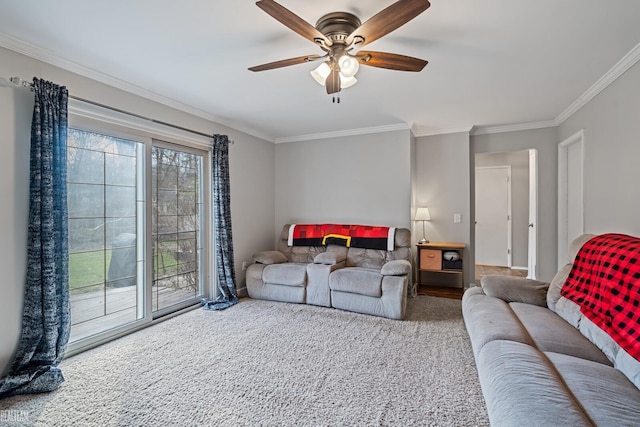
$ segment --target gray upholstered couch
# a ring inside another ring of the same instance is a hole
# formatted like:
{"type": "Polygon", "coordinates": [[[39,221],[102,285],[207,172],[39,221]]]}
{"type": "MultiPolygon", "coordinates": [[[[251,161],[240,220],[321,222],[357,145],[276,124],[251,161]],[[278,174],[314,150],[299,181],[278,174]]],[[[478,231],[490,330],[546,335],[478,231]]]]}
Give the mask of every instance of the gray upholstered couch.
{"type": "Polygon", "coordinates": [[[265,251],[254,254],[252,263],[247,270],[246,281],[248,294],[251,298],[318,305],[395,319],[403,319],[405,315],[408,288],[412,286],[411,275],[411,241],[410,230],[401,227],[395,230],[394,250],[390,251],[333,245],[321,246],[289,246],[288,241],[290,224],[283,226],[277,251],[265,251]]]}
{"type": "Polygon", "coordinates": [[[482,279],[481,286],[468,289],[463,296],[463,315],[471,339],[479,376],[491,424],[497,426],[623,426],[640,425],[640,363],[614,342],[612,338],[582,314],[578,305],[560,294],[560,290],[569,273],[578,250],[592,236],[584,235],[575,240],[569,249],[569,263],[558,272],[550,285],[542,282],[498,276],[487,276],[482,279]]]}

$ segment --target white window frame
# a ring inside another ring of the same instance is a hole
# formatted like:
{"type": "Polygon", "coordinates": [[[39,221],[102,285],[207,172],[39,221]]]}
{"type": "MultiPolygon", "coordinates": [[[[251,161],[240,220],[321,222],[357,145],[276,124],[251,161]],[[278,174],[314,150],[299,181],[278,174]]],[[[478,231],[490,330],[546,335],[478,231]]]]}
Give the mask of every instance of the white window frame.
{"type": "MultiPolygon", "coordinates": [[[[215,261],[213,245],[214,239],[213,231],[211,193],[211,139],[164,125],[106,108],[74,99],[68,99],[69,127],[144,143],[145,159],[144,194],[151,195],[151,151],[154,141],[162,141],[164,147],[195,149],[206,153],[203,159],[203,243],[203,262],[201,268],[204,298],[216,297],[215,277],[212,273],[215,269],[215,261]]],[[[68,357],[138,330],[200,306],[191,301],[176,305],[170,310],[161,310],[153,314],[151,299],[146,297],[150,292],[153,265],[152,260],[152,234],[145,229],[145,242],[146,260],[144,279],[145,290],[144,295],[144,317],[136,321],[71,343],[67,349],[66,356],[68,357]]],[[[151,223],[152,204],[147,202],[145,208],[145,228],[151,223]]]]}

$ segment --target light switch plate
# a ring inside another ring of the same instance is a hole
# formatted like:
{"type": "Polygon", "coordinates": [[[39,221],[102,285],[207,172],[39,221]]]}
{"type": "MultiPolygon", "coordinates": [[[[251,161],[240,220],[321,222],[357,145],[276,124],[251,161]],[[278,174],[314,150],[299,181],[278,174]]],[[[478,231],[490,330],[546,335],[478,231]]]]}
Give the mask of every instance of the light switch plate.
{"type": "Polygon", "coordinates": [[[453,215],[453,219],[454,223],[460,223],[461,221],[461,215],[458,213],[454,213],[453,215]]]}

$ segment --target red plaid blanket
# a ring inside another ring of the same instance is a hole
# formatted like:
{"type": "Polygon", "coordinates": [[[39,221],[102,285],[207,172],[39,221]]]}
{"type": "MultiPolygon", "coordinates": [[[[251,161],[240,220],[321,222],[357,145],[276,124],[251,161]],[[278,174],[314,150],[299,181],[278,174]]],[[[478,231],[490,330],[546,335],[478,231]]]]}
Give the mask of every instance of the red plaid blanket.
{"type": "Polygon", "coordinates": [[[324,224],[292,224],[289,233],[288,246],[324,246],[330,244],[337,244],[350,247],[356,247],[369,249],[394,250],[395,228],[391,227],[356,225],[324,224]]]}
{"type": "Polygon", "coordinates": [[[604,234],[593,238],[583,245],[577,255],[570,273],[560,293],[579,305],[582,313],[612,337],[631,356],[640,361],[640,238],[619,234],[604,234]]]}

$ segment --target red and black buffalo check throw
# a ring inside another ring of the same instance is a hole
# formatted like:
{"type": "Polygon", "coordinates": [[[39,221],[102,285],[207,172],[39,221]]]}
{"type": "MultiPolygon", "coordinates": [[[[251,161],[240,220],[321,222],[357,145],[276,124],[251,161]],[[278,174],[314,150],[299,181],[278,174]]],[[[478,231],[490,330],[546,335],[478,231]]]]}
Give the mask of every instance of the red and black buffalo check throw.
{"type": "Polygon", "coordinates": [[[583,245],[577,255],[570,273],[561,291],[562,295],[578,304],[583,314],[612,337],[631,356],[640,361],[640,238],[619,234],[604,234],[593,238],[583,245]]]}
{"type": "Polygon", "coordinates": [[[328,244],[337,244],[345,246],[370,249],[393,250],[395,234],[395,228],[379,226],[353,225],[327,224],[295,224],[291,226],[289,238],[289,246],[324,246],[328,244]]]}

